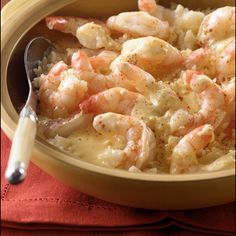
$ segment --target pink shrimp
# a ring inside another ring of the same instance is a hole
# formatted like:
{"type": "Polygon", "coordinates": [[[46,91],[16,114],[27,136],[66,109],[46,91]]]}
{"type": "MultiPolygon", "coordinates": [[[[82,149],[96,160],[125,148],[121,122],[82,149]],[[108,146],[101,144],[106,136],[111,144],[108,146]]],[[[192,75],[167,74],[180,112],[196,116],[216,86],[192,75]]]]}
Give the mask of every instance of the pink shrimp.
{"type": "Polygon", "coordinates": [[[160,5],[159,6],[155,0],[138,0],[138,7],[140,11],[142,11],[146,12],[155,17],[161,20],[166,20],[170,23],[173,21],[174,17],[174,11],[171,10],[160,5]]]}
{"type": "Polygon", "coordinates": [[[169,36],[170,31],[168,22],[159,20],[158,18],[152,16],[145,12],[142,12],[139,11],[135,12],[123,12],[115,16],[112,16],[108,18],[106,23],[108,27],[112,30],[134,36],[154,36],[163,39],[167,39],[169,36]]]}
{"type": "Polygon", "coordinates": [[[171,157],[170,172],[172,174],[177,174],[186,173],[194,171],[197,167],[198,166],[198,162],[196,157],[196,153],[204,148],[211,142],[214,140],[214,135],[213,128],[211,125],[207,124],[196,128],[189,133],[184,136],[175,147],[173,150],[171,157]]]}
{"type": "Polygon", "coordinates": [[[107,48],[105,49],[118,50],[118,52],[121,48],[120,44],[111,38],[109,30],[103,22],[98,20],[92,19],[85,19],[77,17],[52,16],[45,18],[46,23],[47,27],[51,30],[55,30],[74,35],[84,47],[92,49],[107,48]]]}
{"type": "Polygon", "coordinates": [[[86,53],[82,50],[79,50],[73,54],[71,60],[71,64],[72,68],[73,68],[79,72],[80,79],[88,82],[88,93],[89,95],[98,93],[100,92],[116,86],[118,79],[118,77],[113,75],[105,75],[98,73],[94,72],[94,70],[89,59],[89,58],[86,53]]]}
{"type": "Polygon", "coordinates": [[[94,71],[107,74],[110,70],[109,67],[112,62],[118,55],[118,53],[113,51],[106,50],[102,50],[98,55],[90,57],[89,60],[90,63],[94,71]]]}
{"type": "Polygon", "coordinates": [[[53,77],[58,76],[64,71],[68,69],[67,63],[66,65],[63,61],[60,61],[54,65],[53,66],[48,73],[49,78],[50,76],[53,77]]]}
{"type": "Polygon", "coordinates": [[[40,106],[40,114],[52,118],[64,117],[72,113],[77,107],[80,102],[84,97],[87,91],[87,82],[80,80],[78,74],[75,70],[69,69],[64,62],[60,61],[53,66],[46,77],[42,77],[41,86],[40,86],[38,95],[40,103],[39,108],[40,106]]]}
{"type": "Polygon", "coordinates": [[[153,87],[155,80],[151,75],[140,68],[134,65],[130,64],[126,62],[120,62],[110,74],[106,75],[101,74],[94,72],[91,64],[90,59],[87,55],[83,50],[79,50],[73,54],[71,64],[73,68],[77,70],[80,74],[80,79],[84,80],[88,82],[88,93],[91,94],[95,93],[114,87],[122,87],[132,91],[139,92],[143,94],[143,95],[147,95],[149,89],[153,87]]]}
{"type": "Polygon", "coordinates": [[[45,18],[46,26],[51,30],[55,30],[63,32],[72,34],[76,36],[76,32],[77,28],[87,23],[91,22],[95,22],[99,24],[103,25],[105,24],[101,21],[94,19],[86,19],[78,17],[64,16],[49,16],[45,18]]]}
{"type": "Polygon", "coordinates": [[[215,128],[217,128],[224,118],[225,114],[224,107],[225,103],[224,94],[222,90],[218,85],[205,75],[199,74],[199,72],[191,71],[186,71],[184,79],[188,87],[194,92],[200,95],[201,100],[202,100],[199,111],[193,114],[189,114],[189,113],[181,109],[176,111],[170,120],[170,124],[172,132],[177,135],[182,135],[194,128],[206,123],[210,124],[215,128]]]}
{"type": "Polygon", "coordinates": [[[224,93],[225,97],[226,105],[225,104],[226,116],[223,123],[222,121],[222,125],[218,128],[219,132],[223,132],[226,136],[226,139],[230,139],[229,140],[233,138],[233,132],[235,129],[235,78],[232,78],[231,80],[223,84],[222,85],[222,89],[224,93]]]}
{"type": "Polygon", "coordinates": [[[155,0],[138,0],[138,6],[140,11],[144,11],[150,13],[151,15],[155,14],[155,13],[157,9],[157,4],[155,0]]]}
{"type": "Polygon", "coordinates": [[[107,112],[113,112],[121,114],[130,114],[137,100],[143,96],[137,93],[131,92],[123,88],[117,87],[113,87],[115,88],[112,88],[91,96],[87,99],[82,102],[79,106],[80,110],[85,114],[90,113],[95,114],[99,114],[107,112]]]}
{"type": "Polygon", "coordinates": [[[111,63],[118,55],[116,52],[112,51],[105,50],[101,51],[98,55],[94,56],[88,57],[87,53],[83,50],[78,50],[77,52],[73,53],[71,60],[71,66],[80,72],[87,71],[94,72],[92,71],[99,72],[103,70],[107,70],[111,63]]]}
{"type": "Polygon", "coordinates": [[[194,65],[196,68],[196,66],[200,67],[204,62],[205,54],[205,50],[203,48],[199,48],[195,50],[186,58],[186,59],[184,63],[187,68],[189,69],[193,69],[194,65]]]}
{"type": "Polygon", "coordinates": [[[45,18],[46,25],[50,30],[54,29],[53,30],[61,31],[67,33],[75,33],[76,31],[77,25],[69,24],[68,23],[69,18],[57,16],[49,16],[45,18]]]}
{"type": "Polygon", "coordinates": [[[217,127],[218,123],[217,124],[216,110],[220,109],[221,112],[223,112],[225,103],[224,94],[221,88],[214,82],[208,77],[192,71],[186,71],[186,74],[185,81],[189,87],[191,89],[195,92],[200,94],[201,99],[202,97],[202,102],[200,110],[195,114],[194,119],[195,123],[206,121],[211,124],[214,126],[212,127],[217,127]]]}
{"type": "Polygon", "coordinates": [[[216,64],[217,74],[222,77],[231,77],[235,75],[235,39],[228,44],[224,50],[219,56],[216,60],[216,64]]]}
{"type": "Polygon", "coordinates": [[[220,78],[225,77],[229,78],[235,75],[235,40],[233,40],[229,43],[225,45],[223,44],[222,43],[220,48],[223,48],[223,50],[217,50],[213,48],[200,48],[194,51],[186,58],[184,63],[187,69],[190,69],[201,70],[207,75],[211,77],[216,77],[220,78]]]}
{"type": "Polygon", "coordinates": [[[200,71],[210,77],[214,77],[217,75],[216,60],[216,55],[213,51],[208,48],[199,48],[195,50],[185,59],[184,66],[189,70],[193,70],[200,71]]]}
{"type": "Polygon", "coordinates": [[[147,36],[149,37],[145,37],[134,39],[129,40],[124,43],[121,54],[117,59],[113,61],[111,67],[116,67],[117,63],[124,62],[128,62],[136,65],[147,72],[157,77],[162,74],[169,73],[178,68],[182,66],[184,59],[179,50],[174,47],[170,44],[165,41],[151,36],[147,36]]]}
{"type": "Polygon", "coordinates": [[[162,12],[164,8],[164,7],[157,5],[157,4],[155,0],[138,0],[138,6],[140,11],[143,11],[149,13],[149,14],[158,18],[162,20],[163,20],[162,12]]]}
{"type": "Polygon", "coordinates": [[[204,17],[203,21],[201,23],[198,33],[197,37],[200,45],[204,46],[212,46],[223,39],[228,39],[226,38],[234,37],[235,33],[235,7],[225,6],[226,7],[219,8],[204,17]]]}
{"type": "Polygon", "coordinates": [[[91,65],[88,57],[86,53],[82,50],[78,50],[78,51],[72,54],[71,61],[71,67],[75,69],[80,73],[84,71],[87,71],[92,72],[93,70],[92,66],[91,65]]]}
{"type": "Polygon", "coordinates": [[[97,93],[105,90],[109,88],[114,87],[114,85],[116,78],[112,78],[109,76],[94,72],[94,70],[87,55],[85,51],[81,50],[79,50],[73,54],[71,60],[71,65],[78,73],[79,71],[79,78],[82,80],[87,82],[88,89],[87,94],[89,95],[97,93]]]}
{"type": "Polygon", "coordinates": [[[146,96],[148,96],[152,88],[153,90],[156,81],[154,77],[152,75],[135,65],[133,65],[127,62],[122,62],[118,64],[117,65],[115,71],[114,69],[114,74],[115,74],[120,78],[118,82],[118,85],[126,88],[133,91],[138,92],[146,96]]]}
{"type": "Polygon", "coordinates": [[[233,78],[225,84],[222,85],[222,88],[225,95],[226,105],[226,110],[228,115],[235,118],[235,77],[233,78]]]}
{"type": "Polygon", "coordinates": [[[126,137],[127,143],[125,144],[123,149],[109,148],[103,153],[99,155],[99,159],[103,159],[103,162],[107,162],[109,167],[128,169],[132,166],[134,166],[140,169],[144,168],[148,162],[153,160],[155,158],[156,150],[156,144],[155,137],[151,129],[141,120],[135,117],[117,114],[109,112],[108,113],[102,114],[95,117],[93,122],[93,126],[98,132],[103,133],[109,132],[109,133],[114,135],[118,134],[126,137]]]}

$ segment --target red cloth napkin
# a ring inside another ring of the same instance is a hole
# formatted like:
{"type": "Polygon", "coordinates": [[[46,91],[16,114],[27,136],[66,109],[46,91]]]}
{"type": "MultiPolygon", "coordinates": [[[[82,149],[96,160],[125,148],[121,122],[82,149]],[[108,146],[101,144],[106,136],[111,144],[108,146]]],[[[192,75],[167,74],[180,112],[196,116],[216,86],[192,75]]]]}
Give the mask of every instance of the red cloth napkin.
{"type": "Polygon", "coordinates": [[[1,222],[5,235],[22,235],[26,236],[33,233],[33,235],[77,235],[78,232],[83,235],[91,234],[98,235],[106,235],[112,232],[121,235],[169,235],[170,231],[172,235],[209,235],[235,235],[235,204],[233,203],[216,207],[194,210],[180,211],[163,211],[136,209],[117,205],[100,200],[82,193],[62,184],[52,177],[41,171],[38,167],[31,163],[29,167],[27,179],[21,184],[16,186],[9,185],[5,180],[4,175],[6,164],[10,149],[11,143],[4,133],[1,130],[1,156],[2,160],[1,165],[1,222]]]}

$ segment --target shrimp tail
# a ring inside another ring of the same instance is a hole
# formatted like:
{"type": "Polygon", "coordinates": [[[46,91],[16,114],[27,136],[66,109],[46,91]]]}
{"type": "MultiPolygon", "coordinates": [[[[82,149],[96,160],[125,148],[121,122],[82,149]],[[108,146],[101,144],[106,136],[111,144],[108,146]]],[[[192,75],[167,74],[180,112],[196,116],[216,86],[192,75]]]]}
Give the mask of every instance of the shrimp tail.
{"type": "Polygon", "coordinates": [[[56,16],[49,16],[45,18],[46,26],[51,30],[63,31],[65,30],[67,23],[68,25],[68,20],[64,17],[56,16]]]}

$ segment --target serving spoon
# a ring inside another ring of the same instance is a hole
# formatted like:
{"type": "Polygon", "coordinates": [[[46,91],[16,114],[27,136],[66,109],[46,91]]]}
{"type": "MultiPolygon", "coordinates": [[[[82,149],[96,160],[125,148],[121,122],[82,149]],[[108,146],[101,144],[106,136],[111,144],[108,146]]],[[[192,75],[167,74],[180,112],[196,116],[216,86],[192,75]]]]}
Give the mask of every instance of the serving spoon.
{"type": "Polygon", "coordinates": [[[56,47],[47,39],[43,37],[35,37],[27,44],[24,55],[24,63],[28,82],[29,88],[29,92],[27,100],[25,105],[21,111],[19,117],[18,123],[12,143],[11,151],[10,154],[5,174],[7,181],[11,184],[17,184],[23,181],[27,173],[27,168],[29,163],[36,134],[37,126],[37,117],[36,113],[37,101],[37,96],[33,88],[32,82],[35,77],[33,69],[37,68],[40,62],[44,56],[47,56],[52,49],[56,47]]]}

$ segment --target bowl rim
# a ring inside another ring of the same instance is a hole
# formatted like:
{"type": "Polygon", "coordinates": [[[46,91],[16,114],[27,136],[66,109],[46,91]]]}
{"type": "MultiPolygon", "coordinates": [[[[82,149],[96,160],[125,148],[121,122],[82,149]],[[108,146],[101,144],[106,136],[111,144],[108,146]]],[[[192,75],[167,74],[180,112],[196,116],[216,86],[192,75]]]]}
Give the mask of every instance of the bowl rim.
{"type": "MultiPolygon", "coordinates": [[[[41,140],[37,135],[35,142],[33,150],[33,155],[39,155],[45,158],[50,158],[58,161],[71,167],[78,168],[103,175],[112,176],[118,178],[127,179],[131,179],[134,181],[164,182],[178,182],[201,181],[207,181],[215,179],[231,178],[235,178],[235,168],[212,172],[203,173],[181,174],[174,174],[176,175],[168,174],[162,174],[138,173],[134,173],[124,170],[117,169],[104,167],[81,160],[75,158],[65,153],[54,148],[49,144],[41,140]]],[[[16,124],[3,105],[2,101],[5,99],[2,96],[1,103],[1,111],[2,115],[1,118],[1,127],[6,134],[11,139],[16,128],[16,124]]],[[[2,11],[6,10],[7,5],[11,6],[9,2],[3,9],[2,11]]],[[[9,96],[8,91],[8,99],[12,106],[9,96]]],[[[14,46],[15,47],[19,41],[18,39],[14,46]]],[[[17,1],[12,0],[12,3],[17,1]]],[[[25,0],[20,1],[25,2],[25,0]]],[[[71,0],[68,4],[72,2],[71,0]]],[[[11,55],[10,53],[9,59],[11,55]]],[[[4,77],[2,80],[6,78],[4,77]]]]}

